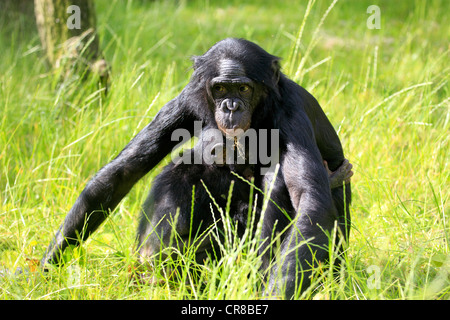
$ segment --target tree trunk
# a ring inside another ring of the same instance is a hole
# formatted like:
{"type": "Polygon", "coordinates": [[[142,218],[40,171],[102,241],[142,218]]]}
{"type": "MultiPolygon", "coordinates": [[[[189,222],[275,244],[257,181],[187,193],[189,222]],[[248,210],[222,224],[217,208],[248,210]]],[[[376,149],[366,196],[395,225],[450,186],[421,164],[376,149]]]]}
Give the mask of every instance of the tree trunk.
{"type": "Polygon", "coordinates": [[[100,82],[105,89],[107,84],[109,73],[107,62],[103,58],[99,46],[99,41],[96,32],[96,22],[95,11],[93,0],[34,0],[36,21],[42,45],[47,57],[49,64],[54,68],[60,68],[64,80],[75,75],[85,77],[89,71],[100,78],[100,82]]]}

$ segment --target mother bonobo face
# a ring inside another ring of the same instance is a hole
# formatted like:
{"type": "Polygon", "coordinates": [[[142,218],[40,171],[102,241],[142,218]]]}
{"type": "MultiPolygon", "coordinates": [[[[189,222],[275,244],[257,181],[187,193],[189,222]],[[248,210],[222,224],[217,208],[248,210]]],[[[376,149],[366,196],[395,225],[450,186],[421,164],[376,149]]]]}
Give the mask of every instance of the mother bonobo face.
{"type": "Polygon", "coordinates": [[[194,68],[193,81],[199,91],[207,92],[201,95],[207,99],[208,106],[213,113],[218,127],[225,135],[238,136],[251,127],[253,118],[255,122],[255,116],[259,116],[269,111],[259,105],[269,96],[276,96],[278,92],[279,66],[279,58],[271,55],[255,44],[242,39],[229,39],[221,40],[211,48],[202,56],[194,57],[194,68]]]}
{"type": "Polygon", "coordinates": [[[246,76],[243,66],[237,61],[228,59],[224,59],[219,62],[219,76],[212,78],[209,84],[209,91],[214,102],[215,108],[215,119],[219,129],[226,134],[231,136],[238,135],[246,130],[250,127],[253,110],[252,100],[255,87],[253,81],[246,76]]]}

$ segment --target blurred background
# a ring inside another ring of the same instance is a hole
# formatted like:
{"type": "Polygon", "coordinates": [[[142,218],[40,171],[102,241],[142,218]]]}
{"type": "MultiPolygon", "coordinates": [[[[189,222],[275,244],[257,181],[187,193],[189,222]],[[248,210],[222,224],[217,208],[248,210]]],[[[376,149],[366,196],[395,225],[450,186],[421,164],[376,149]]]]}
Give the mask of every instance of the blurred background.
{"type": "Polygon", "coordinates": [[[352,233],[343,273],[338,280],[325,269],[317,270],[317,285],[307,298],[342,299],[449,299],[449,226],[449,66],[448,61],[450,30],[448,1],[374,1],[222,1],[78,0],[0,0],[0,270],[30,269],[37,274],[32,277],[18,277],[6,271],[0,279],[0,299],[62,299],[159,298],[255,299],[260,297],[258,281],[243,281],[255,270],[243,268],[244,259],[225,270],[209,267],[204,270],[208,290],[200,292],[183,284],[166,282],[162,285],[139,288],[130,284],[130,267],[135,260],[133,248],[140,207],[153,179],[167,160],[136,185],[108,221],[83,247],[67,253],[68,263],[43,281],[36,265],[57,228],[87,182],[100,168],[118,154],[129,140],[147,124],[165,103],[176,96],[189,81],[192,56],[202,54],[217,41],[227,37],[242,37],[255,42],[269,52],[282,58],[282,71],[309,91],[316,97],[340,136],[347,157],[354,164],[352,218],[352,233]],[[76,22],[76,11],[66,9],[75,3],[81,10],[81,28],[70,29],[76,22]]]}

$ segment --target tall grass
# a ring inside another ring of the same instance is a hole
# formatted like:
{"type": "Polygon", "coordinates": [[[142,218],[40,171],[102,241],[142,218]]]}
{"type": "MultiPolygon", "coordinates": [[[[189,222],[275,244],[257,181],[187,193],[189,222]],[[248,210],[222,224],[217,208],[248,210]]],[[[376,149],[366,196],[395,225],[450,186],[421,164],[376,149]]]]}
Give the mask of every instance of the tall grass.
{"type": "MultiPolygon", "coordinates": [[[[36,30],[26,17],[10,21],[3,19],[0,25],[0,234],[0,268],[11,270],[18,268],[36,270],[35,261],[41,257],[50,239],[88,180],[102,166],[114,157],[133,136],[150,121],[160,107],[176,95],[189,80],[191,55],[201,54],[215,42],[229,36],[247,38],[258,43],[270,52],[283,58],[283,71],[311,92],[318,100],[339,133],[346,155],[354,165],[351,236],[339,276],[332,272],[331,264],[318,266],[313,274],[311,290],[299,298],[330,299],[446,299],[450,297],[449,268],[449,134],[450,130],[448,44],[449,27],[444,18],[449,8],[446,1],[399,1],[394,6],[388,1],[311,1],[299,4],[288,1],[268,2],[263,5],[255,1],[230,1],[224,6],[215,1],[163,2],[122,1],[96,1],[101,45],[113,71],[109,93],[104,99],[94,83],[74,81],[59,84],[54,73],[46,69],[36,30]],[[375,3],[381,8],[381,29],[368,30],[366,8],[375,3]]],[[[140,207],[154,177],[168,160],[165,160],[133,189],[103,226],[82,247],[66,251],[66,265],[51,270],[45,278],[38,271],[20,276],[3,271],[0,280],[0,299],[257,299],[261,297],[262,276],[258,271],[257,242],[248,234],[243,241],[236,238],[233,224],[227,224],[221,259],[198,266],[189,252],[171,261],[182,270],[174,279],[162,267],[153,271],[162,281],[150,285],[140,284],[133,280],[135,235],[140,207]]],[[[227,208],[222,208],[223,220],[227,221],[227,208]]]]}

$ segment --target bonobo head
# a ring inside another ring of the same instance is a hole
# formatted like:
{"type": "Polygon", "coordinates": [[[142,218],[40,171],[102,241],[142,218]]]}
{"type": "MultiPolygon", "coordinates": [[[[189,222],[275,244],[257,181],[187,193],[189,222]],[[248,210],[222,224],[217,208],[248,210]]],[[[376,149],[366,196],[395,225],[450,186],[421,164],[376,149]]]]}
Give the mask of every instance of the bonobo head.
{"type": "MultiPolygon", "coordinates": [[[[206,90],[206,96],[218,127],[225,135],[232,136],[239,135],[251,127],[254,112],[271,91],[278,95],[278,81],[280,76],[279,59],[269,54],[260,47],[253,43],[242,39],[226,39],[217,43],[202,56],[194,57],[194,70],[193,79],[197,79],[206,90]]],[[[257,112],[263,112],[262,108],[257,112]]]]}

